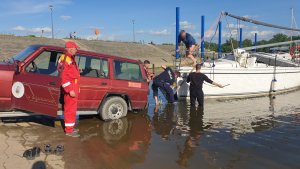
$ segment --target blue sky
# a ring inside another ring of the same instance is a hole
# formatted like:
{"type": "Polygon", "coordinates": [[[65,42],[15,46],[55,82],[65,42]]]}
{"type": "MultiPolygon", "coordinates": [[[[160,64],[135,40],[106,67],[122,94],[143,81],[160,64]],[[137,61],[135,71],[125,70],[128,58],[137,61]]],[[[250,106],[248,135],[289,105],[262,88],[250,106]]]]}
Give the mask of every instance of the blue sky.
{"type": "MultiPolygon", "coordinates": [[[[79,37],[92,39],[95,38],[94,31],[95,28],[100,28],[101,32],[100,39],[107,40],[128,41],[132,41],[132,24],[131,20],[135,19],[136,41],[144,40],[145,42],[154,41],[155,43],[174,42],[175,36],[175,7],[180,7],[181,11],[181,26],[195,36],[199,42],[199,36],[201,25],[201,15],[205,15],[206,25],[205,24],[206,31],[215,22],[221,11],[227,11],[236,15],[244,16],[267,22],[290,27],[291,25],[291,12],[290,8],[294,7],[294,15],[300,26],[300,4],[299,0],[203,0],[111,0],[107,1],[93,0],[79,1],[81,0],[1,0],[0,7],[0,33],[10,33],[18,35],[26,35],[30,34],[41,35],[41,30],[45,31],[44,36],[51,36],[51,30],[50,13],[49,6],[51,3],[54,7],[54,28],[55,36],[59,38],[66,37],[72,31],[76,31],[79,37]]],[[[244,38],[253,38],[254,31],[259,33],[259,39],[268,39],[274,34],[279,32],[288,33],[280,30],[272,29],[245,23],[240,23],[244,30],[244,38]]],[[[228,25],[223,18],[223,39],[230,37],[229,26],[234,37],[236,37],[236,20],[228,18],[228,25]]],[[[206,40],[209,40],[214,32],[207,32],[206,40]]],[[[213,41],[217,40],[216,36],[213,41]]]]}

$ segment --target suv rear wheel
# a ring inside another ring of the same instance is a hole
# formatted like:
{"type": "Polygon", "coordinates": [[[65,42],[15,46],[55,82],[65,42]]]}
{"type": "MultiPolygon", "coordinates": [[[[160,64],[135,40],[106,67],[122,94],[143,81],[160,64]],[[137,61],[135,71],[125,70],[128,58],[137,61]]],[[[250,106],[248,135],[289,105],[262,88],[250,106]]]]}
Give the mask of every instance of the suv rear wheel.
{"type": "Polygon", "coordinates": [[[100,117],[105,121],[111,120],[118,119],[127,115],[128,107],[126,102],[123,98],[114,96],[115,97],[110,97],[106,99],[100,109],[100,117]]]}

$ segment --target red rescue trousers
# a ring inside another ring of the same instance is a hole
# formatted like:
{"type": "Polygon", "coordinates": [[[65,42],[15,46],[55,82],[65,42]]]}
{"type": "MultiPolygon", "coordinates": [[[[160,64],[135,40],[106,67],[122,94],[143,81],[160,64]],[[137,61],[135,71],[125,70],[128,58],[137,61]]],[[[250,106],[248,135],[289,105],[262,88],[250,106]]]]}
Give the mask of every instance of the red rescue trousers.
{"type": "Polygon", "coordinates": [[[68,92],[64,94],[64,114],[65,128],[65,132],[67,133],[71,133],[73,132],[76,120],[76,116],[77,106],[79,91],[79,86],[76,82],[76,84],[74,84],[74,89],[73,87],[76,97],[71,97],[68,92]]]}

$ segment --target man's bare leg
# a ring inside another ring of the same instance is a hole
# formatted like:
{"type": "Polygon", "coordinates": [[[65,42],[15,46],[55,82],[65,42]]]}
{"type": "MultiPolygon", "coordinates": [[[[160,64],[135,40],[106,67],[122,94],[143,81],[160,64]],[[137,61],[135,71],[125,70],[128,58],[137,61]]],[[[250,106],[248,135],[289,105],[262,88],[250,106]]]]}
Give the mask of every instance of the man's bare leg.
{"type": "Polygon", "coordinates": [[[154,96],[156,106],[159,105],[158,97],[156,96],[154,96]]]}
{"type": "Polygon", "coordinates": [[[159,105],[156,105],[154,111],[156,113],[158,113],[159,107],[159,105]]]}
{"type": "Polygon", "coordinates": [[[193,54],[196,48],[196,47],[197,46],[193,45],[189,48],[189,52],[188,57],[193,60],[194,64],[193,62],[194,67],[197,63],[197,59],[194,58],[193,54]]]}
{"type": "Polygon", "coordinates": [[[189,54],[188,56],[192,61],[193,59],[193,65],[195,66],[197,63],[197,61],[192,54],[189,54]]]}

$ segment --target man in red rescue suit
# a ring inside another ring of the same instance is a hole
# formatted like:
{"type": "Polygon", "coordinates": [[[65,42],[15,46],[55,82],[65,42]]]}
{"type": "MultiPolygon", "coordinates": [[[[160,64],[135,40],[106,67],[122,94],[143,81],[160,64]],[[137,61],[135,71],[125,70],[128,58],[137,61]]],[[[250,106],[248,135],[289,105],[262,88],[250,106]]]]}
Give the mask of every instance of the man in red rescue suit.
{"type": "Polygon", "coordinates": [[[65,43],[65,49],[66,49],[64,53],[60,58],[58,62],[59,62],[59,69],[61,73],[61,76],[62,80],[61,85],[63,89],[64,95],[64,116],[65,128],[65,132],[67,136],[75,137],[79,137],[78,130],[74,129],[76,118],[77,105],[79,92],[80,92],[79,86],[80,72],[77,65],[75,60],[75,56],[79,47],[75,42],[69,41],[65,43]]]}

